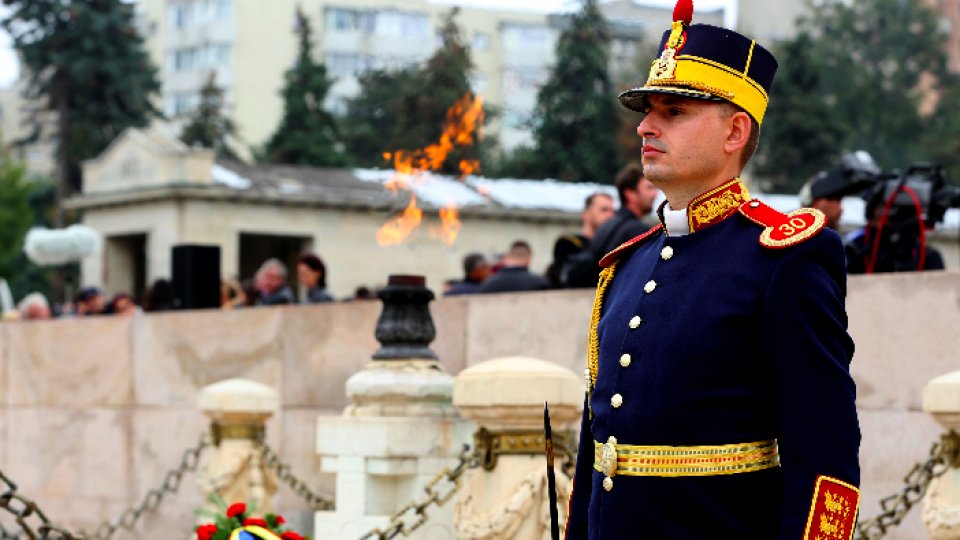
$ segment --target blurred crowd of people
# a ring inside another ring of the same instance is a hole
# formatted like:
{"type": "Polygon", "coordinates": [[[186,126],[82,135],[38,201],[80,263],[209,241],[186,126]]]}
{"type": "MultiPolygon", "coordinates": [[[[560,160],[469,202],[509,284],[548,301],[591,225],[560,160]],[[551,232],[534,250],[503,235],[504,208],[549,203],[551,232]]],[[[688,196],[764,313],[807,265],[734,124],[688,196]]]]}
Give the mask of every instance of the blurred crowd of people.
{"type": "MultiPolygon", "coordinates": [[[[277,258],[271,258],[263,262],[252,278],[244,280],[227,280],[220,283],[220,305],[222,309],[289,304],[308,304],[332,302],[336,300],[326,287],[326,266],[320,257],[312,253],[306,253],[299,257],[296,264],[297,280],[305,293],[299,299],[288,281],[289,271],[287,265],[277,258]]],[[[109,298],[98,287],[84,287],[70,301],[62,305],[52,305],[42,293],[34,292],[23,297],[17,305],[16,313],[7,315],[7,319],[32,320],[109,315],[133,315],[137,313],[170,311],[179,308],[172,282],[166,279],[158,279],[142,294],[140,306],[131,294],[123,292],[116,294],[109,298]]],[[[347,301],[377,299],[376,291],[361,285],[347,301]]]]}

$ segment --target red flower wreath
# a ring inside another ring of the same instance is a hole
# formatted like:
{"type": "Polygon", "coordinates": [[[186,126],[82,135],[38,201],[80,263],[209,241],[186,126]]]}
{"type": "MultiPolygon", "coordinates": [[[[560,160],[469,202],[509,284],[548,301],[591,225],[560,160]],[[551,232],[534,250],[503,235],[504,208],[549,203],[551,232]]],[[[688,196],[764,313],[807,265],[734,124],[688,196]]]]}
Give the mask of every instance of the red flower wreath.
{"type": "Polygon", "coordinates": [[[257,538],[264,540],[309,540],[309,537],[304,537],[292,530],[285,530],[282,526],[286,521],[281,515],[273,514],[268,514],[262,518],[247,516],[247,506],[243,503],[234,503],[228,507],[222,515],[217,515],[214,523],[209,523],[198,526],[196,530],[197,540],[229,540],[232,532],[238,529],[243,530],[257,538]]]}

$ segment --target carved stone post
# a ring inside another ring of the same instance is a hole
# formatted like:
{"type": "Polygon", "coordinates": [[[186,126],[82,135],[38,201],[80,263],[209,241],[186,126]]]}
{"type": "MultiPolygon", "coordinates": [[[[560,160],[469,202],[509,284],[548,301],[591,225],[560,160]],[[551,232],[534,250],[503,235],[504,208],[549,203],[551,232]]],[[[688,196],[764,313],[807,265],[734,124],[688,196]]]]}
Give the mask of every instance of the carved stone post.
{"type": "MultiPolygon", "coordinates": [[[[420,276],[390,276],[388,286],[379,294],[384,307],[374,332],[381,345],[366,368],[349,379],[346,384],[346,393],[351,402],[341,416],[317,418],[317,449],[324,471],[336,474],[336,510],[316,512],[314,538],[357,538],[373,529],[385,530],[390,516],[407,505],[425,498],[424,488],[441,470],[457,465],[462,444],[469,439],[470,426],[460,418],[451,403],[453,380],[443,369],[428,346],[436,332],[427,306],[434,296],[420,276]]],[[[417,540],[447,540],[453,536],[452,503],[441,508],[430,504],[424,524],[406,538],[417,540]]]]}
{"type": "MultiPolygon", "coordinates": [[[[214,492],[227,503],[245,502],[255,508],[258,514],[264,515],[273,511],[272,499],[277,491],[277,483],[274,473],[265,466],[256,441],[264,436],[266,420],[279,408],[278,392],[262,384],[243,379],[229,379],[208,386],[202,389],[199,396],[199,407],[211,420],[211,434],[214,445],[198,472],[198,483],[205,500],[214,492]]],[[[210,504],[212,510],[219,511],[210,504]]]]}
{"type": "MultiPolygon", "coordinates": [[[[946,473],[932,481],[928,490],[921,503],[923,521],[930,538],[934,540],[960,540],[960,471],[955,463],[946,473]]],[[[923,391],[923,409],[932,415],[936,421],[948,431],[960,432],[960,370],[936,378],[929,382],[923,391]]],[[[953,444],[952,440],[944,438],[944,444],[953,444]]]]}
{"type": "Polygon", "coordinates": [[[546,485],[546,467],[543,416],[544,401],[549,404],[554,439],[558,500],[561,530],[564,525],[572,483],[559,469],[565,460],[561,448],[575,453],[577,444],[572,428],[581,416],[584,391],[582,380],[571,371],[546,361],[521,357],[510,357],[488,361],[469,368],[457,376],[454,389],[454,406],[480,427],[473,439],[482,454],[483,467],[466,472],[455,510],[456,538],[460,540],[550,540],[549,506],[546,485]]]}

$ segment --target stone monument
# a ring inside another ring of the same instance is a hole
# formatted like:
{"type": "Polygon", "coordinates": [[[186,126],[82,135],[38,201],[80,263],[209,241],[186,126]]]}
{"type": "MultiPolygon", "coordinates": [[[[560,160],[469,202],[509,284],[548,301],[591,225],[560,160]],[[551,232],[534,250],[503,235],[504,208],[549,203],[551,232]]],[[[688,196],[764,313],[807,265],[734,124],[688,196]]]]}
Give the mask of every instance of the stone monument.
{"type": "MultiPolygon", "coordinates": [[[[932,480],[925,496],[921,501],[922,516],[925,527],[931,540],[960,540],[960,469],[957,463],[951,463],[948,470],[942,475],[932,480]]],[[[948,433],[960,431],[960,370],[932,379],[923,390],[923,410],[931,414],[934,418],[948,433]]],[[[946,435],[941,441],[941,445],[956,445],[958,440],[955,436],[946,435]]]]}
{"type": "Polygon", "coordinates": [[[559,521],[562,531],[572,487],[572,481],[561,472],[559,465],[565,461],[564,452],[576,452],[574,426],[581,416],[584,391],[582,379],[568,369],[540,359],[521,357],[508,357],[488,361],[464,370],[456,378],[453,402],[464,415],[478,424],[480,428],[475,436],[475,444],[481,456],[481,467],[466,472],[455,510],[456,536],[457,540],[550,540],[550,517],[547,487],[543,414],[545,402],[549,404],[553,433],[559,521]]]}
{"type": "MultiPolygon", "coordinates": [[[[275,390],[257,382],[237,378],[221,381],[203,388],[198,399],[200,409],[211,418],[211,429],[213,448],[209,451],[198,472],[198,484],[205,499],[215,493],[227,503],[244,502],[256,509],[257,516],[273,512],[272,500],[277,491],[277,480],[272,470],[264,463],[257,440],[264,436],[266,422],[279,408],[279,397],[275,390]]],[[[209,509],[219,514],[221,510],[207,503],[209,509]]]]}
{"type": "MultiPolygon", "coordinates": [[[[461,419],[452,404],[453,378],[444,371],[429,346],[436,334],[428,305],[434,297],[423,277],[393,275],[379,295],[383,308],[374,333],[381,345],[366,368],[351,377],[345,385],[350,402],[341,416],[317,418],[317,448],[323,471],[336,474],[336,510],[316,512],[314,538],[356,539],[371,530],[386,528],[390,516],[415,500],[423,499],[425,485],[445,468],[455,466],[472,429],[469,423],[461,419]]],[[[454,537],[451,504],[443,507],[430,506],[426,523],[407,538],[418,540],[447,540],[454,537]]]]}

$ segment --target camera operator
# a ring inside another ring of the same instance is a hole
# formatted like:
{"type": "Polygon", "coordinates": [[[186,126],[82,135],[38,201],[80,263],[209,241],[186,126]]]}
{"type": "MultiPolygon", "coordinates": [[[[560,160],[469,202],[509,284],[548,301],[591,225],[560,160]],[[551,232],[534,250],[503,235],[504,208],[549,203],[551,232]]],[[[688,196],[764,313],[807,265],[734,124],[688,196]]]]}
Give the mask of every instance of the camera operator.
{"type": "Polygon", "coordinates": [[[842,200],[844,196],[850,195],[862,189],[852,183],[837,171],[821,171],[805,183],[799,194],[799,200],[802,207],[815,208],[823,212],[826,218],[826,226],[839,232],[840,219],[843,213],[842,200]]]}
{"type": "Polygon", "coordinates": [[[942,220],[947,208],[956,206],[960,200],[956,188],[946,188],[940,165],[917,164],[910,167],[906,174],[895,173],[877,176],[875,183],[864,195],[866,226],[846,237],[845,244],[848,274],[866,273],[941,270],[945,268],[942,254],[927,244],[927,232],[942,220]]]}

